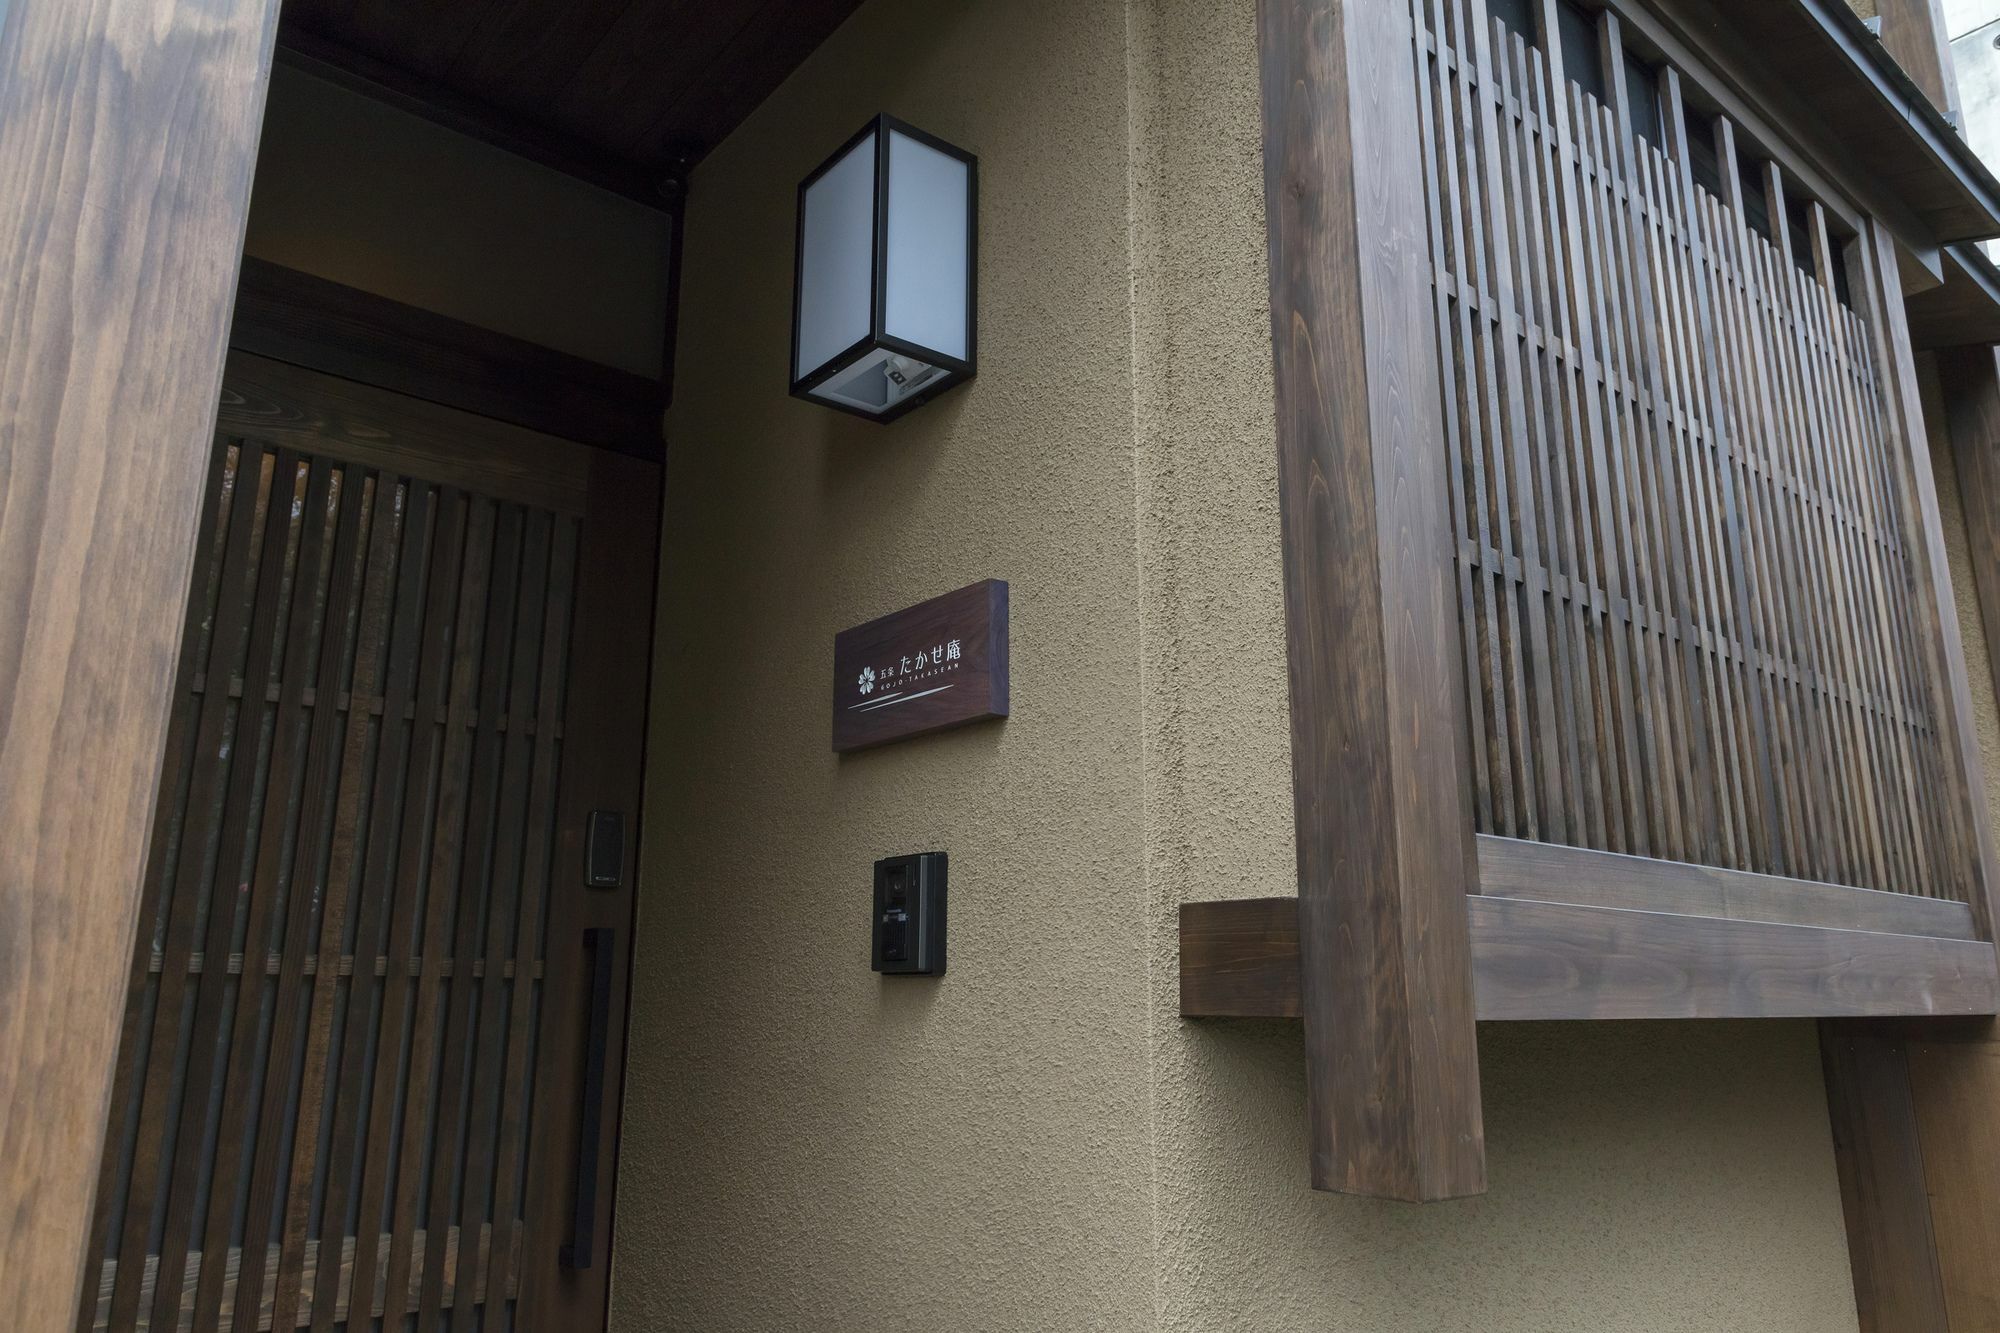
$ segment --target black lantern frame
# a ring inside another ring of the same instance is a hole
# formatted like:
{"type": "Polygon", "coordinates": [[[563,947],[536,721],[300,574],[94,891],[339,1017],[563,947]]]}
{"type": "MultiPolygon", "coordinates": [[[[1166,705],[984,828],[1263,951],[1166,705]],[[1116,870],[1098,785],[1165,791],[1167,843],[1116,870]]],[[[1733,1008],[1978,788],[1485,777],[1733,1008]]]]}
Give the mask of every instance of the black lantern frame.
{"type": "Polygon", "coordinates": [[[795,232],[794,300],[791,333],[792,396],[885,425],[977,375],[978,165],[977,156],[886,113],[875,116],[811,172],[798,186],[795,232]],[[966,165],[966,355],[961,359],[893,335],[886,328],[890,171],[889,134],[893,131],[966,165]],[[803,303],[806,199],[810,188],[870,137],[876,140],[873,186],[869,332],[808,373],[800,375],[798,362],[803,303]],[[814,395],[812,391],[880,349],[936,367],[942,373],[880,413],[814,395]]]}

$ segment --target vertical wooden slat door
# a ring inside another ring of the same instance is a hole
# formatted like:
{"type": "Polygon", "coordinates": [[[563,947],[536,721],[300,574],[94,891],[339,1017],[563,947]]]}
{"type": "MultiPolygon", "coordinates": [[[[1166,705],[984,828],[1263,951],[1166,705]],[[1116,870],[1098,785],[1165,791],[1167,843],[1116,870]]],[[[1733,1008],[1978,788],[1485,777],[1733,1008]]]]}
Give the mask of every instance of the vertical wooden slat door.
{"type": "Polygon", "coordinates": [[[241,355],[232,360],[209,480],[111,1109],[79,1329],[564,1330],[601,1327],[615,1104],[623,1001],[658,487],[657,468],[241,355]],[[624,820],[612,887],[586,888],[585,827],[598,809],[624,820]]]}

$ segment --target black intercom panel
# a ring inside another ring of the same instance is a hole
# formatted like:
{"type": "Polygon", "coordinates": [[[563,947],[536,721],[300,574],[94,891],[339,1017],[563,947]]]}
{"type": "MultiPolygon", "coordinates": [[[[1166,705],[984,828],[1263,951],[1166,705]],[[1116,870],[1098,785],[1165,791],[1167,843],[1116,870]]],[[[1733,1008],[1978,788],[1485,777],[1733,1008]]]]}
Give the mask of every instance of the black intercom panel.
{"type": "Polygon", "coordinates": [[[943,975],[946,969],[946,901],[947,855],[942,851],[886,858],[875,863],[871,967],[878,972],[895,975],[943,975]]]}

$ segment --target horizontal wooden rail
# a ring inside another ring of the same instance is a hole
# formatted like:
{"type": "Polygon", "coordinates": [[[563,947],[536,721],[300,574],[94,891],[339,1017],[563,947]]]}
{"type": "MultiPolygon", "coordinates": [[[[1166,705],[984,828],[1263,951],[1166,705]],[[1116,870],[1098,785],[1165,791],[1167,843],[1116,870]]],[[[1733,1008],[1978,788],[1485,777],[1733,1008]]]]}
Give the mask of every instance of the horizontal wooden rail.
{"type": "Polygon", "coordinates": [[[662,455],[663,386],[654,380],[491,331],[273,263],[245,257],[229,341],[240,350],[544,433],[657,461],[662,455]]]}
{"type": "Polygon", "coordinates": [[[582,514],[594,451],[592,447],[431,402],[235,349],[228,356],[217,430],[345,463],[390,471],[418,471],[437,484],[469,490],[491,499],[546,508],[565,515],[582,514]]]}
{"type": "MultiPolygon", "coordinates": [[[[196,975],[206,971],[206,951],[196,950],[188,953],[185,973],[196,975]]],[[[239,975],[244,971],[245,954],[232,951],[224,964],[229,975],[239,975]]],[[[347,953],[338,958],[337,975],[350,977],[355,974],[356,958],[347,953]]],[[[273,950],[266,955],[264,975],[275,976],[280,974],[282,955],[273,950]]],[[[422,974],[422,956],[412,956],[403,961],[402,971],[413,978],[422,974]]],[[[386,956],[376,955],[369,970],[376,978],[388,975],[390,961],[386,956]]],[[[300,962],[301,975],[312,976],[319,972],[319,958],[315,955],[307,955],[300,962]]],[[[161,951],[153,950],[149,963],[149,972],[157,974],[165,971],[165,958],[161,951]]],[[[455,975],[455,960],[446,958],[438,965],[437,976],[448,980],[455,975]]],[[[511,979],[517,975],[517,965],[514,959],[505,959],[500,970],[501,977],[511,979]]],[[[488,974],[485,959],[475,958],[472,963],[471,977],[482,978],[488,974]]],[[[527,967],[530,977],[541,979],[545,973],[542,960],[536,960],[527,967]]]]}
{"type": "Polygon", "coordinates": [[[1977,939],[1970,906],[1959,901],[1909,895],[1482,835],[1478,852],[1481,895],[1567,902],[1599,907],[1966,940],[1977,939]]]}
{"type": "MultiPolygon", "coordinates": [[[[426,1252],[425,1231],[414,1232],[411,1275],[403,1300],[392,1310],[385,1309],[384,1293],[377,1287],[371,1313],[378,1319],[409,1314],[418,1311],[426,1252]]],[[[305,1243],[300,1302],[293,1327],[306,1327],[310,1322],[321,1244],[316,1238],[305,1243]]],[[[488,1278],[492,1269],[491,1223],[480,1226],[476,1254],[470,1256],[475,1276],[474,1302],[480,1304],[488,1302],[488,1278]]],[[[351,1282],[355,1237],[345,1237],[341,1243],[339,1293],[332,1315],[334,1324],[349,1323],[351,1282]]],[[[99,1277],[98,1313],[91,1327],[98,1333],[108,1333],[108,1310],[119,1263],[114,1259],[105,1261],[99,1277]]],[[[460,1227],[449,1228],[444,1251],[444,1301],[451,1303],[459,1276],[460,1227]]],[[[234,1247],[226,1255],[223,1310],[232,1309],[242,1252],[234,1247]]],[[[140,1286],[144,1308],[150,1308],[157,1279],[158,1256],[148,1256],[140,1286]]],[[[255,1326],[259,1333],[266,1333],[274,1327],[275,1291],[266,1287],[255,1326]]],[[[203,1254],[196,1250],[187,1254],[185,1290],[192,1293],[203,1254]]],[[[504,1228],[507,1254],[518,1255],[521,1230],[519,1221],[504,1228]]],[[[184,1305],[176,1328],[192,1329],[192,1305],[184,1305]]],[[[512,1300],[518,1293],[518,1278],[509,1278],[504,1297],[512,1300]]],[[[269,1246],[268,1271],[278,1267],[278,1246],[269,1246]]],[[[391,1238],[385,1233],[379,1240],[385,1252],[391,1238]]],[[[518,1265],[510,1261],[509,1272],[518,1272],[518,1265]]]]}
{"type": "MultiPolygon", "coordinates": [[[[1990,1014],[2000,1010],[2000,974],[1993,945],[1974,938],[1966,905],[1483,836],[1480,840],[1481,893],[1468,897],[1477,1017],[1483,1021],[1611,1018],[1866,1017],[1990,1014]]],[[[1302,1009],[1297,899],[1271,898],[1184,904],[1181,915],[1181,1012],[1188,1017],[1298,1017],[1302,1009]]]]}
{"type": "MultiPolygon", "coordinates": [[[[374,717],[382,717],[388,704],[384,695],[364,693],[357,698],[351,690],[340,690],[334,699],[335,711],[350,713],[359,705],[374,717]]],[[[482,717],[478,708],[465,708],[454,711],[446,707],[429,709],[431,722],[442,727],[456,719],[458,725],[476,730],[482,717]]],[[[491,725],[491,729],[504,733],[517,727],[522,735],[536,735],[538,723],[532,716],[523,716],[518,721],[503,711],[491,725]]],[[[310,710],[319,704],[319,691],[312,685],[300,685],[295,691],[299,707],[310,710]]],[[[274,679],[267,683],[264,693],[266,703],[275,704],[287,696],[287,683],[274,679]]],[[[196,672],[186,687],[186,692],[197,697],[207,694],[209,685],[206,673],[196,672]]],[[[242,699],[244,692],[244,681],[233,675],[225,690],[230,699],[242,699]]],[[[407,703],[397,711],[403,721],[414,721],[418,715],[417,707],[407,703]]],[[[558,718],[553,735],[559,740],[563,735],[558,718]]]]}

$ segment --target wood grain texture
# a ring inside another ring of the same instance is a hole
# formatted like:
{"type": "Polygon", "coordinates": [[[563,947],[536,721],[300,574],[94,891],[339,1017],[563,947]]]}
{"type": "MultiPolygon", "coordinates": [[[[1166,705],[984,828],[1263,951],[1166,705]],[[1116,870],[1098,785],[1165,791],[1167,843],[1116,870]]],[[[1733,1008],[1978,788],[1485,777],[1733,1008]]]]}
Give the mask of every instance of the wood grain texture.
{"type": "MultiPolygon", "coordinates": [[[[247,1313],[239,1327],[246,1333],[262,1333],[274,1329],[344,1325],[350,1316],[349,1290],[356,1241],[350,1236],[341,1242],[339,1263],[320,1264],[322,1245],[316,1238],[305,1243],[302,1259],[304,1278],[309,1287],[340,1293],[321,1308],[308,1304],[288,1319],[277,1307],[271,1293],[266,1291],[257,1311],[247,1313]]],[[[444,1266],[451,1274],[446,1289],[481,1304],[489,1300],[489,1293],[512,1294],[512,1288],[494,1284],[488,1275],[497,1270],[505,1256],[518,1253],[522,1233],[518,1221],[504,1232],[506,1240],[495,1252],[490,1224],[480,1229],[473,1260],[475,1282],[458,1282],[461,1234],[455,1227],[443,1243],[444,1266]]],[[[413,1273],[412,1290],[402,1294],[403,1300],[386,1302],[379,1292],[371,1305],[375,1318],[416,1312],[422,1273],[413,1273]]],[[[241,1248],[232,1248],[216,1265],[223,1272],[224,1303],[233,1308],[244,1256],[241,1248]]],[[[158,1258],[148,1258],[136,1285],[148,1304],[159,1278],[158,1258]]],[[[105,1267],[97,1284],[98,1310],[105,1310],[119,1273],[115,1264],[105,1267]]],[[[101,1313],[79,1333],[115,1333],[106,1314],[101,1313]]],[[[189,1253],[182,1278],[186,1286],[203,1264],[203,1253],[189,1253]]],[[[265,1261],[270,1268],[279,1266],[275,1246],[265,1261]]]]}
{"type": "Polygon", "coordinates": [[[1965,346],[1987,346],[2000,342],[2000,273],[1977,247],[1966,245],[1945,246],[1941,254],[1942,283],[1925,291],[1906,293],[1905,308],[1913,346],[1918,350],[1965,346]]]}
{"type": "MultiPolygon", "coordinates": [[[[495,1317],[482,1293],[519,1291],[520,1247],[459,1255],[454,1236],[523,1217],[520,1177],[537,1067],[576,1017],[544,985],[561,772],[592,773],[590,750],[564,744],[580,518],[430,483],[429,471],[478,482],[477,448],[493,423],[373,390],[369,462],[333,460],[300,428],[291,449],[220,437],[203,520],[203,550],[180,673],[170,780],[158,812],[146,934],[138,941],[119,1080],[131,1105],[103,1167],[88,1301],[75,1327],[334,1327],[336,1311],[408,1291],[418,1333],[495,1317]],[[341,1238],[343,1263],[320,1267],[315,1258],[325,1237],[341,1238]],[[403,426],[420,413],[437,438],[423,445],[403,426]],[[401,1128],[396,1152],[380,1152],[386,1127],[401,1128]],[[223,1207],[191,1206],[204,1187],[223,1207]]],[[[501,485],[543,494],[576,484],[605,511],[652,523],[655,509],[604,506],[657,492],[656,465],[514,431],[491,474],[501,485]],[[568,483],[564,471],[601,460],[628,472],[568,483]]],[[[645,657],[629,652],[629,620],[599,628],[589,684],[623,681],[621,694],[593,700],[602,735],[643,709],[645,657]]],[[[650,597],[651,545],[637,561],[624,545],[590,573],[628,598],[650,597]]],[[[285,366],[303,412],[316,418],[357,385],[285,366]]],[[[522,1232],[534,1253],[557,1249],[558,1231],[522,1232]]],[[[618,734],[635,774],[637,740],[618,734]]],[[[642,623],[651,605],[619,604],[642,623]]]]}
{"type": "Polygon", "coordinates": [[[534,505],[573,515],[583,511],[592,448],[265,357],[237,351],[230,353],[219,418],[223,428],[345,462],[392,470],[417,462],[427,480],[473,489],[490,498],[534,505]]]}
{"type": "Polygon", "coordinates": [[[1859,1323],[1865,1333],[1979,1333],[2000,1326],[2000,1200],[1992,1185],[2000,1176],[2000,1128],[1992,1109],[2000,1099],[2000,1028],[1992,1019],[1932,1020],[1823,1021],[1820,1031],[1827,1095],[1842,1189],[1859,1323]]]}
{"type": "Polygon", "coordinates": [[[268,262],[245,258],[229,340],[235,349],[488,417],[537,432],[657,460],[662,454],[661,383],[268,262]]]}
{"type": "Polygon", "coordinates": [[[1341,5],[1328,0],[1261,0],[1258,9],[1283,563],[1290,687],[1312,1182],[1319,1188],[1407,1199],[1435,1199],[1483,1192],[1485,1169],[1464,893],[1476,882],[1464,691],[1450,578],[1447,468],[1441,452],[1440,380],[1425,262],[1426,219],[1413,26],[1402,4],[1341,5]]]}
{"type": "MultiPolygon", "coordinates": [[[[2000,1010],[2000,972],[1985,942],[1942,939],[1473,895],[1467,899],[1477,1016],[1482,1021],[1983,1015],[2000,1010]]],[[[1181,1011],[1184,1017],[1299,1017],[1308,991],[1297,899],[1281,898],[1183,904],[1181,923],[1181,1011]]]]}
{"type": "Polygon", "coordinates": [[[1980,610],[1980,628],[1986,646],[1992,687],[2000,696],[2000,352],[1987,346],[1952,349],[1936,355],[1936,373],[1960,496],[1974,584],[1980,610]]]}
{"type": "MultiPolygon", "coordinates": [[[[379,56],[288,19],[279,32],[278,62],[315,78],[335,84],[647,207],[664,208],[657,174],[534,116],[523,116],[443,82],[412,73],[403,63],[411,53],[393,49],[379,56]]],[[[460,35],[485,26],[483,15],[479,22],[461,22],[452,29],[460,35]]]]}
{"type": "Polygon", "coordinates": [[[2000,1010],[2000,979],[1990,946],[1981,941],[1946,940],[1477,897],[1472,904],[1476,987],[1482,1020],[1784,1017],[1985,1014],[2000,1010]]]}
{"type": "Polygon", "coordinates": [[[1889,481],[1911,530],[1911,567],[1917,593],[1909,607],[1938,705],[1943,790],[1938,793],[1958,837],[1957,852],[1968,864],[1967,900],[1983,937],[1995,940],[2000,871],[1985,798],[1985,777],[1974,726],[1962,638],[1955,608],[1916,370],[1893,273],[1894,242],[1882,224],[1872,222],[1854,254],[1860,280],[1853,285],[1867,305],[1884,362],[1884,412],[1901,447],[1889,481]]]}
{"type": "Polygon", "coordinates": [[[1786,137],[1857,185],[1867,207],[1904,230],[1903,219],[1916,225],[1909,235],[1931,243],[1984,238],[2000,227],[2000,184],[1843,0],[1788,0],[1784,3],[1730,4],[1723,0],[1672,0],[1650,7],[1681,40],[1711,53],[1738,90],[1789,122],[1786,137]]]}
{"type": "Polygon", "coordinates": [[[1557,901],[1641,911],[1972,940],[1978,938],[1969,906],[1958,902],[1567,847],[1483,836],[1479,840],[1480,894],[1490,896],[1557,901]]]}
{"type": "Polygon", "coordinates": [[[1008,583],[990,578],[840,632],[834,640],[832,698],[832,749],[843,753],[919,736],[977,721],[1007,717],[1010,710],[1008,583]]]}
{"type": "Polygon", "coordinates": [[[419,114],[632,197],[643,198],[646,185],[693,162],[715,146],[857,7],[856,0],[500,0],[471,23],[454,0],[297,0],[286,8],[286,45],[320,68],[419,114]]]}
{"type": "Polygon", "coordinates": [[[231,0],[177,7],[80,2],[15,4],[0,27],[0,1164],[0,1304],[17,1327],[60,1330],[73,1320],[118,1031],[129,957],[191,567],[215,402],[269,64],[277,0],[231,0]]]}
{"type": "Polygon", "coordinates": [[[1923,1189],[1928,1199],[1946,1310],[1953,1333],[2000,1328],[2000,1188],[2000,1114],[2000,1030],[1989,1023],[1963,1025],[1946,1032],[1930,1028],[1905,1032],[1904,1052],[1923,1161],[1923,1189]]]}
{"type": "Polygon", "coordinates": [[[1950,47],[1950,36],[1940,0],[1875,0],[1882,45],[1939,111],[1954,111],[1959,103],[1950,47]]]}
{"type": "Polygon", "coordinates": [[[652,636],[662,483],[660,468],[600,451],[593,460],[588,506],[576,555],[572,672],[564,712],[561,788],[550,855],[550,893],[543,943],[547,974],[543,1003],[548,1014],[532,1074],[534,1099],[524,1142],[518,1125],[502,1125],[502,1145],[527,1153],[527,1183],[522,1215],[529,1232],[541,1241],[521,1254],[516,1328],[529,1329],[597,1328],[605,1321],[615,1231],[615,1151],[598,1156],[595,1186],[595,1262],[588,1268],[563,1267],[558,1258],[579,1186],[588,1003],[584,931],[616,930],[609,1023],[601,1034],[608,1057],[596,1130],[600,1144],[618,1144],[634,911],[644,827],[639,817],[650,662],[652,636]],[[595,809],[626,812],[625,864],[618,889],[581,891],[589,813],[595,809]]]}
{"type": "MultiPolygon", "coordinates": [[[[1826,204],[1798,189],[1790,167],[1739,154],[1731,116],[1691,119],[1679,69],[1658,70],[1660,129],[1640,135],[1623,70],[1623,18],[1601,13],[1595,50],[1565,51],[1493,23],[1483,0],[1410,0],[1422,59],[1416,72],[1435,337],[1443,369],[1442,424],[1476,827],[1484,833],[1934,898],[1968,898],[1972,871],[1947,807],[1954,776],[1938,734],[1946,700],[1924,662],[1924,586],[1910,597],[1912,550],[1923,516],[1886,485],[1906,445],[1880,407],[1896,367],[1882,328],[1849,310],[1826,204]],[[1579,86],[1580,64],[1609,54],[1605,103],[1579,86]],[[1720,180],[1695,169],[1713,153],[1720,180]]],[[[1536,28],[1554,30],[1561,6],[1541,0],[1536,28]]]]}
{"type": "Polygon", "coordinates": [[[1924,1161],[1903,1043],[1891,1029],[1872,1023],[1830,1022],[1820,1024],[1820,1043],[1837,1169],[1839,1174],[1859,1326],[1863,1333],[1951,1333],[1925,1181],[1924,1161]]]}

